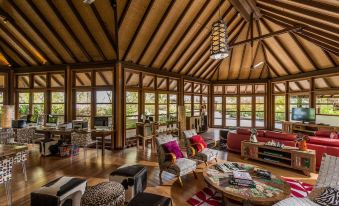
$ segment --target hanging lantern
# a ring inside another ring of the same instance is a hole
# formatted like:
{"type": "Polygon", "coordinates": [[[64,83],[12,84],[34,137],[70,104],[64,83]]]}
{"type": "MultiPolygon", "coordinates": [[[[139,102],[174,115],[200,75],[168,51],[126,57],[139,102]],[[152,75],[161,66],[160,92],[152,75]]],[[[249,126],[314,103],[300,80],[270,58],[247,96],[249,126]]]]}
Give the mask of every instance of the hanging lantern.
{"type": "Polygon", "coordinates": [[[210,54],[210,58],[215,59],[223,59],[229,56],[229,47],[227,44],[228,35],[227,34],[227,28],[226,24],[223,20],[219,20],[215,22],[214,22],[212,26],[211,37],[211,43],[210,54]]]}

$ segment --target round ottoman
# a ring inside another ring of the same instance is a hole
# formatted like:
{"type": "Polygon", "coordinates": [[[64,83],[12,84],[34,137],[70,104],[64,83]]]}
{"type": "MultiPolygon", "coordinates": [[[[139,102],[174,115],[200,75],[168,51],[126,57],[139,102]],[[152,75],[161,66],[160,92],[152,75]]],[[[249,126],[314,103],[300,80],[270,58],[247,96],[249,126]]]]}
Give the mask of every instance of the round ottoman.
{"type": "Polygon", "coordinates": [[[105,182],[92,186],[87,187],[87,188],[83,196],[82,195],[81,204],[83,206],[119,206],[124,205],[125,199],[125,191],[123,186],[119,183],[110,181],[111,182],[105,182]]]}

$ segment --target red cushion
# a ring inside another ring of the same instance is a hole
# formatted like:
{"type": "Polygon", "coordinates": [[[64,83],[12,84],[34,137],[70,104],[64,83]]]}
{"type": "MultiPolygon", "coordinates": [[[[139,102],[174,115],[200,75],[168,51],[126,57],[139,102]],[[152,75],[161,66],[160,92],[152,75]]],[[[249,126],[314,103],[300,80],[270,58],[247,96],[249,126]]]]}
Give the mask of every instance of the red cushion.
{"type": "Polygon", "coordinates": [[[334,132],[333,131],[330,135],[330,138],[333,139],[339,139],[339,137],[338,133],[334,132]]]}
{"type": "Polygon", "coordinates": [[[250,135],[251,133],[250,129],[244,128],[237,128],[237,134],[250,135]]]}
{"type": "Polygon", "coordinates": [[[333,139],[321,137],[311,137],[313,136],[309,137],[310,139],[309,143],[314,144],[329,146],[334,146],[339,147],[339,139],[333,139]]]}
{"type": "Polygon", "coordinates": [[[266,131],[264,130],[257,130],[257,136],[260,137],[265,137],[265,135],[266,131]]]}
{"type": "MultiPolygon", "coordinates": [[[[200,135],[195,135],[190,138],[190,142],[193,144],[201,143],[205,149],[207,146],[207,145],[203,139],[200,135]]],[[[200,148],[201,150],[204,148],[200,148]]]]}
{"type": "Polygon", "coordinates": [[[162,145],[164,149],[166,152],[175,154],[175,155],[177,159],[182,158],[184,157],[176,140],[174,140],[169,142],[168,142],[162,145]]]}
{"type": "Polygon", "coordinates": [[[319,137],[328,137],[329,138],[332,132],[331,131],[327,131],[323,130],[325,131],[316,131],[314,132],[314,136],[319,137]]]}
{"type": "Polygon", "coordinates": [[[276,139],[280,139],[285,140],[294,141],[296,137],[296,135],[295,134],[283,133],[275,132],[271,131],[267,131],[265,134],[265,137],[276,139]]]}

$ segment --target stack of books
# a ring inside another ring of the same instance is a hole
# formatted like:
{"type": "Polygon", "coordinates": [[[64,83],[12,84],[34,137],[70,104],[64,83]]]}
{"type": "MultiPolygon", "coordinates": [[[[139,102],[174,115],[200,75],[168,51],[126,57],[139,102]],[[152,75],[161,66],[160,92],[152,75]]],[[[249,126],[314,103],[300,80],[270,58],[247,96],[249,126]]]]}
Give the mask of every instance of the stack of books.
{"type": "Polygon", "coordinates": [[[252,179],[252,178],[248,172],[234,171],[232,176],[231,174],[230,177],[230,181],[229,179],[230,184],[241,186],[248,187],[255,187],[255,183],[252,179]]]}
{"type": "Polygon", "coordinates": [[[256,171],[255,169],[255,175],[261,178],[262,178],[266,179],[271,180],[271,172],[270,172],[266,170],[257,169],[256,171]]]}
{"type": "Polygon", "coordinates": [[[230,162],[226,162],[228,163],[223,163],[215,165],[216,169],[217,169],[222,172],[227,173],[227,172],[240,171],[244,169],[239,165],[240,164],[230,162]]]}

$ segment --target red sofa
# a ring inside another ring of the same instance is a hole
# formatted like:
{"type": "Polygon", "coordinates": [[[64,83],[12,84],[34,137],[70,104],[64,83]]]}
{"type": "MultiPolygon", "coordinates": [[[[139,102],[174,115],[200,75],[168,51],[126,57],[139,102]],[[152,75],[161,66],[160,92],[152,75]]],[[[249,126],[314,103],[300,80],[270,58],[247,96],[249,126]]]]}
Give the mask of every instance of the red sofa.
{"type": "MultiPolygon", "coordinates": [[[[327,131],[318,131],[314,133],[314,136],[309,136],[310,140],[308,144],[308,148],[311,149],[316,150],[316,165],[318,169],[320,166],[322,157],[324,153],[335,156],[339,157],[339,141],[338,134],[327,131]]],[[[258,141],[262,142],[266,142],[272,140],[278,141],[288,146],[295,146],[295,141],[296,135],[294,134],[283,133],[263,130],[258,130],[257,137],[258,141]]],[[[240,128],[234,131],[229,131],[227,141],[227,146],[228,150],[236,152],[241,152],[241,141],[245,140],[249,140],[250,134],[250,129],[240,128]]]]}

